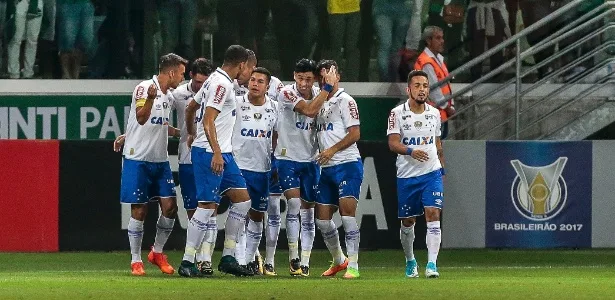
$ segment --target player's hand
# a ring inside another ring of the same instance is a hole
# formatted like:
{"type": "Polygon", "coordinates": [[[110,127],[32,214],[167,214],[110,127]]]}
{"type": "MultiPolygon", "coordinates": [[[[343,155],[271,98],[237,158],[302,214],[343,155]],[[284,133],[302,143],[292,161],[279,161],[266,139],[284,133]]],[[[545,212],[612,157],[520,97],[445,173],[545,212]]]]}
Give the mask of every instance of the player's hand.
{"type": "Polygon", "coordinates": [[[333,86],[334,85],[339,82],[337,75],[337,71],[335,66],[332,66],[327,72],[327,70],[323,68],[320,73],[323,78],[324,78],[325,82],[325,83],[329,84],[333,86]]]}
{"type": "Polygon", "coordinates": [[[195,136],[193,135],[188,135],[187,140],[187,145],[190,150],[191,146],[195,139],[195,136]]]}
{"type": "Polygon", "coordinates": [[[428,154],[424,151],[420,150],[413,150],[411,154],[411,157],[421,162],[424,162],[428,160],[429,158],[428,154]]]}
{"type": "Polygon", "coordinates": [[[116,138],[113,144],[113,150],[116,152],[120,152],[121,149],[125,141],[125,135],[121,135],[117,137],[116,138]]]}
{"type": "Polygon", "coordinates": [[[211,168],[215,175],[222,175],[224,165],[224,161],[221,153],[217,152],[219,153],[214,153],[211,163],[211,168]]]}
{"type": "Polygon", "coordinates": [[[335,152],[332,148],[329,148],[317,155],[316,160],[319,165],[324,165],[329,162],[332,157],[334,156],[335,152]]]}
{"type": "Polygon", "coordinates": [[[147,94],[149,94],[148,95],[147,99],[152,100],[154,100],[156,98],[157,94],[157,88],[155,84],[153,84],[149,86],[147,94]]]}

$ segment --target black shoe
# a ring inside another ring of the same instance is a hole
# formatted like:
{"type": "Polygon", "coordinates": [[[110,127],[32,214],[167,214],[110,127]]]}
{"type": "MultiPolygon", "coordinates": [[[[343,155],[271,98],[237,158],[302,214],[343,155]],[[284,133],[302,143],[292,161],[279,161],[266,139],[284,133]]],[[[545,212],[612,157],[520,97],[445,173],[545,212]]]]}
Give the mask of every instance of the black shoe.
{"type": "Polygon", "coordinates": [[[194,263],[187,261],[183,260],[185,261],[182,261],[178,270],[179,275],[183,277],[202,277],[202,275],[198,269],[196,267],[194,263]]]}
{"type": "Polygon", "coordinates": [[[310,276],[309,275],[309,266],[305,266],[303,265],[301,266],[300,267],[302,272],[301,276],[306,277],[310,276]]]}
{"type": "Polygon", "coordinates": [[[238,277],[254,276],[255,274],[253,271],[251,266],[249,265],[239,265],[238,271],[237,274],[233,274],[238,277]]]}
{"type": "Polygon", "coordinates": [[[227,255],[222,257],[218,267],[219,272],[239,276],[251,276],[254,275],[245,268],[239,265],[234,257],[230,255],[227,255]]]}
{"type": "Polygon", "coordinates": [[[254,275],[263,275],[261,271],[260,273],[258,261],[256,259],[255,261],[249,262],[247,266],[245,267],[254,275]]]}
{"type": "Polygon", "coordinates": [[[203,261],[205,262],[198,262],[197,264],[197,268],[203,276],[213,276],[214,272],[213,268],[212,267],[211,262],[203,261]]]}
{"type": "Polygon", "coordinates": [[[300,260],[299,258],[295,258],[297,259],[292,259],[290,262],[290,271],[289,271],[291,276],[299,276],[301,275],[300,260]]]}

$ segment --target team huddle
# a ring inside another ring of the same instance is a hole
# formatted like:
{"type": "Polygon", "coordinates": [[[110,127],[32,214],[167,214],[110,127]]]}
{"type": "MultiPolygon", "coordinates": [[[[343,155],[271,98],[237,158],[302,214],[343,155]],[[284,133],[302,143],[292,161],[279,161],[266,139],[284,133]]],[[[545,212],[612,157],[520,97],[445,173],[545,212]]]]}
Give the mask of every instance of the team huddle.
{"type": "MultiPolygon", "coordinates": [[[[177,212],[175,188],[167,151],[169,136],[179,137],[179,177],[184,205],[189,217],[184,255],[177,272],[184,277],[213,276],[212,255],[218,231],[217,209],[223,196],[230,201],[224,232],[222,257],[217,267],[218,271],[238,276],[276,275],[274,260],[281,223],[280,201],[282,194],[286,200],[286,230],[289,253],[289,273],[293,276],[309,276],[312,245],[318,228],[332,257],[332,265],[321,274],[330,278],[344,270],[344,278],[360,278],[358,262],[360,231],[355,217],[363,175],[363,166],[356,142],[360,139],[360,121],[357,102],[339,86],[340,77],[336,61],[301,59],[295,66],[294,83],[285,86],[266,69],[258,66],[254,52],[236,44],[226,49],[223,65],[215,69],[206,59],[197,59],[190,66],[190,82],[181,85],[188,61],[174,54],[166,54],[160,59],[159,74],[140,84],[134,89],[126,134],[117,138],[114,147],[117,152],[123,143],[123,163],[120,202],[132,205],[128,233],[132,259],[132,275],[145,275],[141,254],[144,221],[147,214],[147,203],[152,199],[158,200],[162,212],[158,220],[155,240],[147,259],[167,275],[175,272],[162,250],[173,229],[177,212]],[[337,227],[332,218],[337,211],[340,215],[345,233],[345,253],[341,246],[337,227]],[[180,130],[169,125],[171,109],[177,112],[180,130]],[[265,230],[266,250],[263,262],[258,251],[265,230]]],[[[429,93],[427,74],[414,70],[408,77],[408,101],[392,110],[389,117],[387,134],[391,151],[397,153],[399,218],[402,222],[400,235],[406,258],[406,277],[419,277],[413,250],[415,216],[426,214],[428,258],[425,274],[428,278],[440,277],[436,265],[440,242],[440,212],[443,201],[443,157],[440,139],[440,116],[438,110],[426,103],[429,93]]]]}

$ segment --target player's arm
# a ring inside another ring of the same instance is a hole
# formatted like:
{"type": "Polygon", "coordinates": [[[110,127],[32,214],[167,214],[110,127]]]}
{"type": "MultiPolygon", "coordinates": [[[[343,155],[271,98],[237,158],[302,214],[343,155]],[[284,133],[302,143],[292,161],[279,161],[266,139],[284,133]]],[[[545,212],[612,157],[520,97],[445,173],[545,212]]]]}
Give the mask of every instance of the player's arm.
{"type": "Polygon", "coordinates": [[[119,136],[114,140],[113,149],[115,152],[119,152],[124,144],[125,140],[125,134],[123,134],[119,136]]]}
{"type": "Polygon", "coordinates": [[[361,126],[358,125],[347,128],[347,134],[342,140],[335,144],[331,147],[323,151],[316,157],[316,161],[321,165],[326,164],[336,153],[341,151],[349,147],[360,139],[360,127],[361,126]]]}
{"type": "Polygon", "coordinates": [[[441,137],[436,137],[436,142],[437,154],[441,164],[441,165],[444,170],[445,165],[445,161],[444,156],[442,144],[440,138],[441,137]]]}
{"type": "Polygon", "coordinates": [[[180,136],[180,129],[174,127],[169,125],[168,128],[168,135],[171,137],[179,138],[180,136]]]}
{"type": "Polygon", "coordinates": [[[197,110],[201,107],[201,104],[197,103],[194,99],[189,102],[185,109],[185,122],[188,134],[192,136],[196,135],[195,117],[196,115],[197,110]]]}
{"type": "Polygon", "coordinates": [[[401,134],[399,121],[394,111],[391,111],[388,121],[388,128],[387,132],[389,149],[393,152],[400,155],[409,155],[419,161],[423,162],[428,160],[428,156],[426,152],[408,147],[401,142],[401,134]]]}
{"type": "Polygon", "coordinates": [[[211,164],[212,171],[216,174],[221,174],[223,170],[224,163],[222,155],[221,149],[218,142],[215,121],[220,112],[216,108],[208,106],[205,110],[205,116],[203,121],[204,131],[207,139],[212,150],[214,155],[212,159],[211,164]]]}
{"type": "Polygon", "coordinates": [[[329,71],[321,70],[321,76],[323,76],[327,85],[331,87],[321,89],[319,94],[309,103],[306,101],[301,100],[295,105],[294,110],[295,111],[312,118],[316,116],[329,95],[331,90],[336,83],[340,81],[337,73],[335,67],[331,67],[329,71]]]}
{"type": "Polygon", "coordinates": [[[157,94],[157,89],[155,83],[149,86],[147,93],[147,98],[143,99],[142,97],[142,93],[139,92],[139,86],[136,95],[136,117],[138,124],[143,125],[146,123],[150,116],[154,100],[157,94]]]}

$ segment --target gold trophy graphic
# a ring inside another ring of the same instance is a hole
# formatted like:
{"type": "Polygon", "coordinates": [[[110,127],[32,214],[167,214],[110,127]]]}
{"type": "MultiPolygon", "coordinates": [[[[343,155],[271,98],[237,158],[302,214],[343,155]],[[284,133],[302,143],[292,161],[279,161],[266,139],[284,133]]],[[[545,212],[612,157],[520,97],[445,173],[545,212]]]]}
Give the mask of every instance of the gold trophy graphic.
{"type": "Polygon", "coordinates": [[[522,163],[518,160],[512,160],[511,163],[517,174],[519,181],[516,191],[514,191],[515,184],[513,184],[513,201],[517,210],[525,216],[534,220],[543,220],[551,218],[557,213],[551,214],[556,208],[563,209],[562,196],[562,188],[558,182],[565,166],[567,161],[567,157],[561,157],[548,166],[528,166],[522,163]]]}

